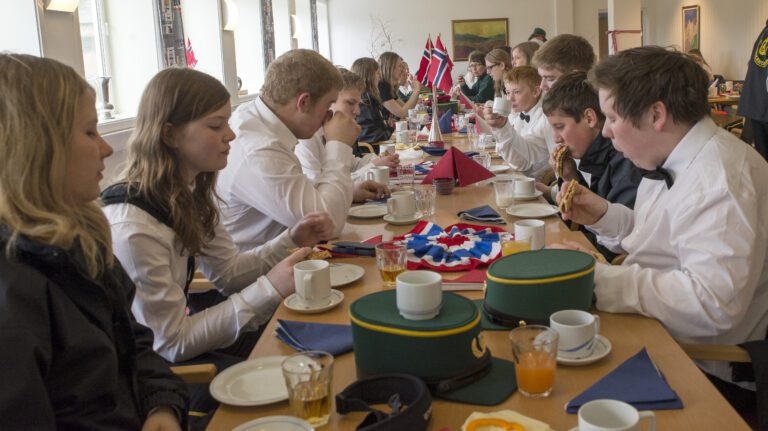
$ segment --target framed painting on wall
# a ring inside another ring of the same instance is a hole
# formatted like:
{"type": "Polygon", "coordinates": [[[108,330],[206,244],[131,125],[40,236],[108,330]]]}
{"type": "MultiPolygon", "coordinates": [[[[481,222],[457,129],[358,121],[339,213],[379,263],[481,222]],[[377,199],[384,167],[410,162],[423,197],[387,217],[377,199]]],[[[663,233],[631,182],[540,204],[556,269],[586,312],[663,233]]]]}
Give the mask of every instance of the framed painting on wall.
{"type": "Polygon", "coordinates": [[[498,18],[494,19],[452,20],[453,52],[453,57],[454,61],[467,61],[469,53],[475,50],[479,50],[487,53],[494,48],[502,46],[508,45],[508,18],[498,18]]]}
{"type": "Polygon", "coordinates": [[[700,49],[700,5],[682,7],[682,48],[683,52],[687,52],[692,49],[700,49]]]}

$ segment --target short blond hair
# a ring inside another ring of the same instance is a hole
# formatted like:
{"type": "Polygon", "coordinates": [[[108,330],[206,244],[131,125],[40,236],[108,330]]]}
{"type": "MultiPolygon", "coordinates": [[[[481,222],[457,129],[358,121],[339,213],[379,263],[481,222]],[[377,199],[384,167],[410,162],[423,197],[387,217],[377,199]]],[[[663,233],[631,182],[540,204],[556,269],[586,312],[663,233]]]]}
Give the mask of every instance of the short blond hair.
{"type": "Polygon", "coordinates": [[[553,69],[560,71],[562,73],[568,73],[574,71],[589,71],[595,62],[596,58],[591,44],[583,37],[571,34],[561,34],[551,39],[543,45],[535,53],[532,60],[532,65],[538,68],[553,69]]]}
{"type": "Polygon", "coordinates": [[[107,221],[96,201],[84,204],[67,199],[64,186],[69,149],[78,105],[83,97],[94,90],[71,68],[55,60],[20,54],[0,54],[0,155],[0,223],[10,228],[11,237],[6,246],[6,254],[11,256],[16,238],[23,236],[37,242],[67,250],[79,247],[84,257],[85,270],[91,277],[95,277],[113,264],[110,229],[107,221]]]}
{"type": "Polygon", "coordinates": [[[361,93],[365,91],[365,84],[363,80],[360,76],[353,72],[347,69],[342,67],[337,67],[341,75],[343,83],[342,91],[351,91],[356,90],[361,92],[361,93]]]}
{"type": "Polygon", "coordinates": [[[304,49],[295,49],[285,53],[272,62],[267,69],[264,84],[261,89],[260,96],[268,101],[278,105],[285,105],[292,98],[304,93],[310,93],[310,107],[331,91],[341,91],[343,84],[341,74],[333,64],[315,51],[304,49]]]}
{"type": "Polygon", "coordinates": [[[506,72],[503,77],[503,83],[515,83],[527,85],[532,89],[540,85],[541,83],[541,78],[536,69],[530,66],[520,66],[506,72]]]}

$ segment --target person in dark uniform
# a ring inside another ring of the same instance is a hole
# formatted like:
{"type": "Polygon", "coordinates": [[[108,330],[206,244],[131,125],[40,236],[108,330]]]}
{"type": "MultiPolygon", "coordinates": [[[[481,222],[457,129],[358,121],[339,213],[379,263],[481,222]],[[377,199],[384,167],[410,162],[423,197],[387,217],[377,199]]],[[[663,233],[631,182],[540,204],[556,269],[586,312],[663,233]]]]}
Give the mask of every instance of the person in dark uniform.
{"type": "Polygon", "coordinates": [[[764,158],[768,159],[768,19],[766,25],[756,40],[751,54],[737,113],[741,116],[750,119],[753,128],[755,148],[764,158]]]}

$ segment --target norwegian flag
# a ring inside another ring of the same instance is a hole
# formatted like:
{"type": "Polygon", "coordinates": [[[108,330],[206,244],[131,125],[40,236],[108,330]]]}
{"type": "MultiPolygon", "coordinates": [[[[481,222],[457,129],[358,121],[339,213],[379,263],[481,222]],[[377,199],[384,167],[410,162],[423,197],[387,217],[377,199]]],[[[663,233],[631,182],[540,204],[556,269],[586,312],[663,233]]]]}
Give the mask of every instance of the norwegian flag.
{"type": "Polygon", "coordinates": [[[198,61],[195,56],[194,52],[192,48],[190,39],[188,37],[187,41],[186,54],[187,65],[189,68],[193,68],[197,65],[198,61]]]}
{"type": "Polygon", "coordinates": [[[422,85],[429,86],[428,75],[430,64],[431,59],[432,51],[434,47],[431,40],[431,35],[430,35],[425,46],[419,68],[417,72],[416,78],[420,81],[422,85]]]}
{"type": "Polygon", "coordinates": [[[421,267],[443,272],[471,270],[479,266],[490,264],[501,256],[500,237],[510,235],[501,228],[460,223],[449,226],[444,230],[438,225],[425,221],[421,221],[408,233],[394,240],[406,241],[408,254],[407,259],[407,268],[412,271],[421,267]]]}
{"type": "Polygon", "coordinates": [[[428,75],[428,79],[433,85],[447,93],[449,93],[453,84],[451,74],[453,64],[448,54],[441,41],[440,36],[438,36],[436,40],[435,46],[432,51],[431,60],[428,75]]]}

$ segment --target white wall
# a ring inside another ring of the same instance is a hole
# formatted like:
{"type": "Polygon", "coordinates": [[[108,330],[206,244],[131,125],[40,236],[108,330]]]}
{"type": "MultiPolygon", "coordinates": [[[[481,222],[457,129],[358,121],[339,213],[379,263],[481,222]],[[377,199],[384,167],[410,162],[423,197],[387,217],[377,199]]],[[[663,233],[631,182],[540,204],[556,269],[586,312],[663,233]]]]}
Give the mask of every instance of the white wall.
{"type": "Polygon", "coordinates": [[[743,79],[746,73],[748,59],[755,41],[768,18],[768,0],[696,0],[645,0],[644,4],[649,15],[650,27],[649,40],[651,44],[680,47],[682,39],[681,7],[700,4],[700,13],[701,51],[715,73],[721,74],[727,79],[743,79]]]}
{"type": "MultiPolygon", "coordinates": [[[[391,0],[385,1],[329,0],[328,7],[332,61],[336,64],[349,67],[356,58],[372,55],[369,51],[372,33],[381,29],[372,26],[371,16],[389,23],[388,27],[394,39],[393,50],[402,56],[413,71],[417,69],[428,34],[432,34],[433,42],[438,33],[452,58],[453,53],[451,19],[509,18],[509,45],[513,46],[529,37],[534,27],[545,28],[548,37],[556,35],[555,5],[563,0],[476,0],[472,1],[460,0],[391,0]]],[[[454,68],[454,77],[466,71],[467,62],[458,62],[454,68]]],[[[575,0],[572,8],[577,9],[579,0],[575,0]]]]}
{"type": "Polygon", "coordinates": [[[0,52],[5,51],[34,55],[39,56],[41,53],[40,40],[38,32],[37,22],[36,3],[31,1],[21,2],[17,0],[0,0],[0,10],[7,11],[12,11],[12,13],[4,13],[0,14],[0,52]]]}
{"type": "Polygon", "coordinates": [[[599,55],[599,36],[598,15],[600,11],[606,11],[608,0],[575,0],[573,11],[574,19],[574,33],[583,37],[588,40],[593,47],[596,55],[599,55]]]}

